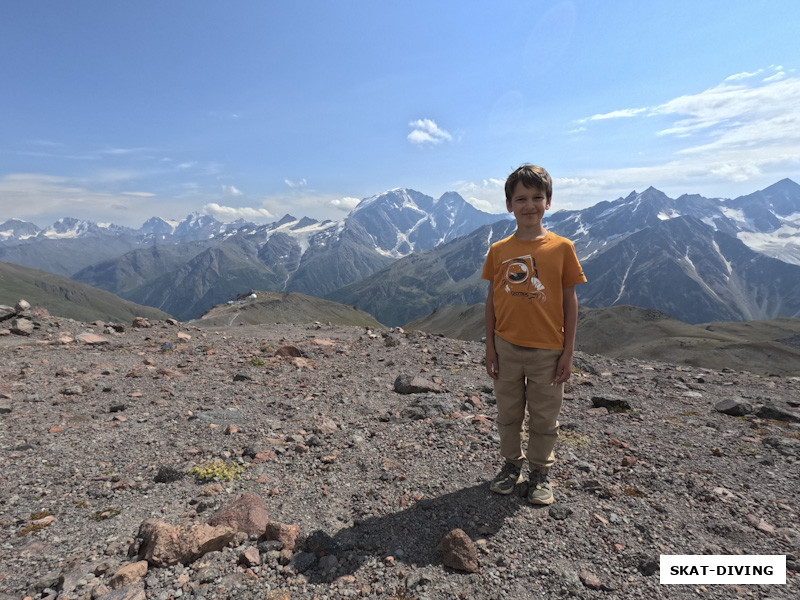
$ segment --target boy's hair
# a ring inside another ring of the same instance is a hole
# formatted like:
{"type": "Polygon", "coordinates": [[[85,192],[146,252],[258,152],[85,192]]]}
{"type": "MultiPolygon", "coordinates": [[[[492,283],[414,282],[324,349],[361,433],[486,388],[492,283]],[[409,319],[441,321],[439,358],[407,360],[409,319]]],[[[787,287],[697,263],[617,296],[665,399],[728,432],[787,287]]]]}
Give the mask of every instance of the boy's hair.
{"type": "Polygon", "coordinates": [[[550,200],[552,196],[552,180],[548,172],[542,167],[529,164],[524,164],[515,170],[507,179],[505,185],[505,194],[507,202],[511,202],[511,197],[517,184],[521,182],[524,186],[529,188],[534,187],[544,190],[547,199],[550,200]]]}

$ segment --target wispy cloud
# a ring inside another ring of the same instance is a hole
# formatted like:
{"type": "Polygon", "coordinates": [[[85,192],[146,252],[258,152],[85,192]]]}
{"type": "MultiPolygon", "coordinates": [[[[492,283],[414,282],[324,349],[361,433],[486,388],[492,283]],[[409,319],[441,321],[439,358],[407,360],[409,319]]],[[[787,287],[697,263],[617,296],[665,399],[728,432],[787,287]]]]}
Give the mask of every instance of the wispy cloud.
{"type": "Polygon", "coordinates": [[[239,189],[232,185],[222,185],[222,192],[227,196],[239,196],[243,195],[243,192],[239,190],[239,189]]]}
{"type": "Polygon", "coordinates": [[[271,221],[275,218],[273,214],[265,208],[241,207],[235,207],[223,206],[216,203],[209,203],[203,207],[202,212],[224,222],[229,222],[241,219],[252,221],[271,221]]]}
{"type": "Polygon", "coordinates": [[[413,144],[429,144],[434,145],[452,140],[452,135],[438,126],[432,119],[420,119],[408,123],[412,130],[406,138],[413,144]]]}
{"type": "Polygon", "coordinates": [[[633,117],[649,111],[647,108],[634,108],[632,109],[625,109],[617,110],[602,114],[598,114],[579,120],[578,123],[585,123],[593,121],[612,119],[633,117]]]}
{"type": "Polygon", "coordinates": [[[578,178],[564,180],[562,187],[569,192],[587,192],[583,184],[590,179],[596,189],[616,190],[623,186],[662,185],[683,186],[685,191],[696,191],[697,187],[732,182],[743,182],[766,177],[771,173],[783,173],[790,168],[800,166],[800,77],[793,76],[793,71],[774,65],[766,69],[732,75],[717,85],[698,93],[682,95],[653,107],[617,110],[578,121],[590,129],[592,121],[624,117],[634,118],[633,126],[647,127],[642,118],[653,118],[653,136],[673,138],[678,144],[671,154],[654,158],[652,166],[616,169],[580,174],[578,178]]]}
{"type": "Polygon", "coordinates": [[[727,77],[724,81],[738,81],[758,76],[765,71],[762,68],[754,72],[743,72],[731,75],[727,77]]]}
{"type": "Polygon", "coordinates": [[[299,181],[294,181],[287,178],[283,180],[287,186],[292,189],[296,189],[303,188],[307,186],[307,180],[304,178],[299,181]]]}

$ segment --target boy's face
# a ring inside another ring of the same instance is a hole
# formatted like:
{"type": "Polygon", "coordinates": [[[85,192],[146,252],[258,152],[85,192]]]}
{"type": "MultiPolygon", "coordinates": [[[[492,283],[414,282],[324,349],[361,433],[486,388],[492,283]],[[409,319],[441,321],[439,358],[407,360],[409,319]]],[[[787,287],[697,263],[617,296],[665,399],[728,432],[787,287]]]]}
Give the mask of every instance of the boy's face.
{"type": "Polygon", "coordinates": [[[523,183],[518,182],[515,187],[511,196],[506,202],[508,212],[513,213],[518,225],[522,227],[536,227],[540,226],[546,210],[550,208],[550,199],[547,198],[544,189],[536,187],[526,187],[523,183]]]}

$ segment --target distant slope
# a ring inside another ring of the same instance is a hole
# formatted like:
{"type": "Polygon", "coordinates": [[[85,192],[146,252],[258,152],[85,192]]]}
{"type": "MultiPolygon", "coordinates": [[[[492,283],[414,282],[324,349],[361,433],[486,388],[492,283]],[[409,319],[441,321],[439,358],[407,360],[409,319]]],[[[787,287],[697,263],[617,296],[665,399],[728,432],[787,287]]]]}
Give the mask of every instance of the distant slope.
{"type": "Polygon", "coordinates": [[[436,334],[442,334],[447,337],[471,341],[480,341],[485,335],[484,311],[485,307],[484,302],[470,306],[456,305],[445,306],[434,310],[431,314],[407,324],[403,328],[407,330],[419,330],[436,334]]]}
{"type": "Polygon", "coordinates": [[[249,324],[282,323],[300,324],[317,322],[341,325],[350,325],[370,327],[381,327],[380,323],[367,313],[349,306],[294,292],[279,292],[255,291],[256,299],[246,298],[230,305],[222,304],[214,307],[198,319],[193,321],[194,325],[211,327],[228,326],[244,323],[249,324]]]}
{"type": "Polygon", "coordinates": [[[485,299],[488,283],[480,278],[482,266],[490,244],[512,234],[515,226],[514,222],[507,219],[483,226],[471,233],[431,249],[410,255],[398,260],[380,271],[326,295],[329,299],[362,308],[387,325],[392,326],[400,325],[423,317],[439,306],[456,305],[469,305],[485,299]]]}
{"type": "Polygon", "coordinates": [[[46,308],[52,315],[66,317],[85,322],[100,321],[128,323],[138,316],[158,320],[170,318],[169,314],[154,308],[136,304],[118,297],[109,292],[76,282],[65,277],[0,261],[0,304],[14,305],[19,299],[25,299],[33,306],[46,308]]]}
{"type": "MultiPolygon", "coordinates": [[[[712,323],[700,325],[686,324],[658,311],[628,306],[617,306],[595,309],[580,308],[576,349],[587,353],[604,355],[616,358],[631,358],[660,361],[716,369],[728,368],[762,374],[800,375],[800,319],[785,318],[761,321],[712,323]]],[[[466,340],[480,340],[484,335],[483,303],[468,307],[460,306],[441,307],[428,316],[410,323],[404,327],[466,340]]]]}

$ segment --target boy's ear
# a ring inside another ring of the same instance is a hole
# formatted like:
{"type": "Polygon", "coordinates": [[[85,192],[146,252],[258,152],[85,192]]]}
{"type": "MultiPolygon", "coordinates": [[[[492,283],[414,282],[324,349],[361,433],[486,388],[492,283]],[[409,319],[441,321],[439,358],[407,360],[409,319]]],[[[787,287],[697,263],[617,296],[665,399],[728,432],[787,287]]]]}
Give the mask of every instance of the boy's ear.
{"type": "Polygon", "coordinates": [[[506,204],[507,212],[511,213],[513,211],[510,200],[506,199],[506,204]]]}

